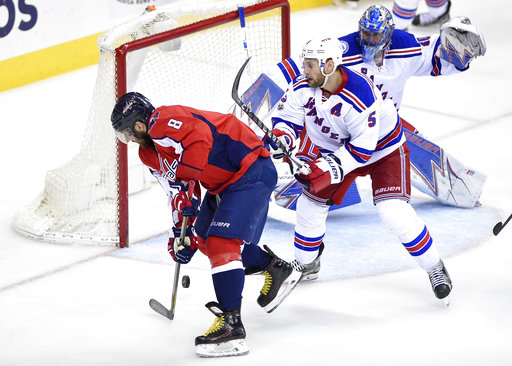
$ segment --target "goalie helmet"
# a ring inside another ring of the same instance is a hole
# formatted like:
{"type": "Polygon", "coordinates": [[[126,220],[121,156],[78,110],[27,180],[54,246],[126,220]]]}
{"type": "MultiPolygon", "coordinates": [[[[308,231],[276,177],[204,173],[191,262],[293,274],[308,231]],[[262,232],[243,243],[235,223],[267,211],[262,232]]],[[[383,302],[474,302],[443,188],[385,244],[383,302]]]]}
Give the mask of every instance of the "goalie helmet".
{"type": "Polygon", "coordinates": [[[136,122],[139,121],[148,126],[149,118],[155,109],[149,100],[142,94],[135,92],[130,92],[121,96],[114,107],[111,117],[112,124],[117,136],[122,142],[127,143],[130,141],[130,136],[134,136],[134,127],[136,122]]]}
{"type": "Polygon", "coordinates": [[[377,57],[382,57],[384,49],[389,45],[395,28],[395,25],[390,11],[382,5],[373,5],[364,12],[359,22],[359,42],[363,52],[363,61],[366,62],[376,61],[377,57]]]}
{"type": "Polygon", "coordinates": [[[300,57],[302,62],[304,62],[304,59],[309,58],[317,59],[319,62],[319,66],[322,68],[329,59],[333,60],[336,67],[342,63],[343,54],[344,50],[341,43],[338,39],[326,38],[322,39],[318,38],[316,39],[312,39],[306,43],[302,50],[300,57]]]}

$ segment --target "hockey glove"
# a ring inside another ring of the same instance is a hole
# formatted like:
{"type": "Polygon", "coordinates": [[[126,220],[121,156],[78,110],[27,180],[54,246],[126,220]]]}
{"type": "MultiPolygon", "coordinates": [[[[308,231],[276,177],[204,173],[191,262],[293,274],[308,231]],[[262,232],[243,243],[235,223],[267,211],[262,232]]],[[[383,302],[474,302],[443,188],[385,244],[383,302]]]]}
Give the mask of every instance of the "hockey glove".
{"type": "Polygon", "coordinates": [[[462,70],[466,69],[471,61],[478,56],[483,56],[486,51],[486,45],[483,36],[477,28],[471,24],[469,18],[463,17],[455,17],[443,24],[440,31],[440,38],[441,44],[436,52],[436,56],[449,62],[455,65],[457,69],[462,70]]]}
{"type": "Polygon", "coordinates": [[[192,258],[198,248],[198,238],[192,226],[187,226],[185,238],[182,244],[180,240],[181,228],[173,227],[169,237],[168,246],[168,251],[174,261],[181,264],[185,264],[189,262],[192,258]]]}
{"type": "MultiPolygon", "coordinates": [[[[281,159],[288,155],[286,153],[283,149],[279,148],[277,144],[273,142],[271,138],[265,135],[263,141],[265,145],[271,154],[274,159],[281,159]]],[[[292,151],[294,149],[294,145],[292,136],[288,133],[282,130],[278,129],[274,129],[270,132],[272,132],[288,150],[288,151],[292,151]]]]}
{"type": "MultiPolygon", "coordinates": [[[[170,206],[172,211],[173,221],[176,227],[180,229],[184,216],[189,217],[192,224],[199,211],[200,200],[195,194],[191,194],[190,200],[186,190],[182,189],[175,193],[170,200],[170,206]]],[[[181,184],[180,186],[184,188],[181,184]]]]}
{"type": "Polygon", "coordinates": [[[301,170],[303,171],[295,174],[295,178],[311,193],[315,194],[321,191],[330,185],[340,183],[344,177],[343,172],[339,158],[332,154],[320,158],[312,162],[306,162],[301,170]],[[303,172],[308,169],[311,171],[309,172],[303,172]]]}

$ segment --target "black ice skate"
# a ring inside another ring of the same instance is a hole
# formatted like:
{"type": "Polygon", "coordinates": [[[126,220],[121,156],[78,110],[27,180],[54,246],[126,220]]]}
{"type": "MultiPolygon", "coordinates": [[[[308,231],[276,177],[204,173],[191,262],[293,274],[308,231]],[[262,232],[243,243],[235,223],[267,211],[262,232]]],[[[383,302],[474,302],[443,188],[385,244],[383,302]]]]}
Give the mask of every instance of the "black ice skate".
{"type": "Polygon", "coordinates": [[[412,24],[416,26],[427,26],[435,24],[442,24],[450,20],[450,15],[449,13],[451,5],[451,1],[449,0],[448,0],[448,4],[445,13],[436,18],[431,15],[427,12],[416,15],[412,21],[412,24]]]}
{"type": "Polygon", "coordinates": [[[442,260],[440,260],[436,266],[427,272],[435,295],[439,299],[446,299],[446,303],[448,304],[447,298],[450,293],[452,289],[452,283],[450,277],[442,260]]]}
{"type": "Polygon", "coordinates": [[[265,309],[266,312],[270,313],[276,309],[281,303],[291,292],[299,282],[302,275],[301,272],[296,271],[291,264],[279,258],[265,245],[264,246],[265,250],[269,253],[272,258],[270,262],[262,273],[265,277],[265,281],[263,287],[257,300],[258,304],[265,309]]]}
{"type": "Polygon", "coordinates": [[[245,342],[246,334],[244,327],[241,320],[240,310],[226,311],[216,302],[210,302],[205,305],[216,317],[212,326],[208,329],[204,335],[196,337],[195,341],[196,349],[196,355],[200,357],[217,357],[238,356],[247,354],[250,351],[245,342]]]}
{"type": "Polygon", "coordinates": [[[305,281],[314,280],[319,277],[320,265],[320,257],[324,249],[324,244],[323,241],[320,245],[318,254],[316,258],[312,262],[307,264],[303,264],[295,260],[292,263],[293,267],[298,271],[303,273],[301,281],[305,281]]]}

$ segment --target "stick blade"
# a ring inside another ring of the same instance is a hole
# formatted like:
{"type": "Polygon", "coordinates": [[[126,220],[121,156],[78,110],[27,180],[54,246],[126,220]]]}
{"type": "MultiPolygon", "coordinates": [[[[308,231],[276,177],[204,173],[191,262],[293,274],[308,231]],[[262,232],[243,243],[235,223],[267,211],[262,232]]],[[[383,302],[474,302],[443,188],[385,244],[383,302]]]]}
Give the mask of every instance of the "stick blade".
{"type": "Polygon", "coordinates": [[[174,314],[169,311],[169,310],[158,301],[154,299],[150,299],[149,304],[149,305],[154,311],[163,316],[171,320],[173,320],[174,314]]]}
{"type": "Polygon", "coordinates": [[[499,222],[494,226],[493,230],[493,234],[496,236],[500,233],[503,227],[503,224],[500,222],[499,222]]]}
{"type": "Polygon", "coordinates": [[[239,96],[238,95],[238,90],[241,77],[245,68],[249,61],[250,61],[251,57],[248,57],[238,72],[235,78],[232,89],[232,98],[240,107],[241,100],[239,96]]]}

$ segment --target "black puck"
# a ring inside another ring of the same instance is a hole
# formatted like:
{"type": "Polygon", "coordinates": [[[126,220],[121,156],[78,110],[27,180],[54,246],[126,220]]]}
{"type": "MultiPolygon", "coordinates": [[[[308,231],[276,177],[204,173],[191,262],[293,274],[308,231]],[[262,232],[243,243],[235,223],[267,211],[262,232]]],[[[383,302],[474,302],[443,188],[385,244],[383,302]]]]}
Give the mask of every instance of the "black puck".
{"type": "Polygon", "coordinates": [[[182,285],[184,288],[188,288],[190,285],[190,277],[188,275],[184,275],[182,278],[182,285]]]}

